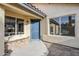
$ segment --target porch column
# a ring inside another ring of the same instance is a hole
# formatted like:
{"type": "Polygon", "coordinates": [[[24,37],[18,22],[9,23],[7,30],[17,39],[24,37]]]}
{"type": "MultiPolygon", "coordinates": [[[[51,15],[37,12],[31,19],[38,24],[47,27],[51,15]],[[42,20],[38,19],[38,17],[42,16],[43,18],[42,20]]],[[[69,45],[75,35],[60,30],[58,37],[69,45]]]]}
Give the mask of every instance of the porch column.
{"type": "Polygon", "coordinates": [[[0,8],[0,56],[3,55],[4,55],[4,23],[5,15],[4,10],[0,8]]]}
{"type": "Polygon", "coordinates": [[[45,19],[41,19],[40,23],[41,31],[40,30],[41,34],[41,38],[43,39],[44,35],[47,35],[48,31],[48,30],[47,26],[48,28],[47,22],[47,18],[43,18],[45,19]]]}
{"type": "Polygon", "coordinates": [[[76,16],[75,19],[76,17],[75,24],[75,37],[78,41],[79,39],[79,14],[78,12],[76,16]]]}

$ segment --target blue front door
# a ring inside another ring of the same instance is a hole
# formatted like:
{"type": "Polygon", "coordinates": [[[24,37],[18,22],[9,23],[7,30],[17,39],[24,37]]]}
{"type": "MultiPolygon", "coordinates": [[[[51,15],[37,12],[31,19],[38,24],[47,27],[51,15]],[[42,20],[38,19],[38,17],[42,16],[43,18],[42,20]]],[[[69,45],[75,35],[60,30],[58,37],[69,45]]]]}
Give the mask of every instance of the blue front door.
{"type": "Polygon", "coordinates": [[[34,20],[36,19],[32,20],[31,21],[31,39],[35,39],[33,40],[37,39],[40,39],[40,20],[34,20]]]}

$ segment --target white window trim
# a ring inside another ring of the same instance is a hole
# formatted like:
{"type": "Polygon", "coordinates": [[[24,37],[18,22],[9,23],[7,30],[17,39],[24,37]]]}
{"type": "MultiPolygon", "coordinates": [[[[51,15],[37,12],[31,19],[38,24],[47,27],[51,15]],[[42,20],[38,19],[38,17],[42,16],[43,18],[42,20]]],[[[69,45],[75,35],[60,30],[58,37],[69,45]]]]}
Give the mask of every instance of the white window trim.
{"type": "Polygon", "coordinates": [[[50,29],[49,18],[47,18],[47,22],[48,28],[47,27],[48,31],[48,35],[50,36],[51,34],[50,33],[50,29]]]}
{"type": "Polygon", "coordinates": [[[17,18],[15,18],[15,35],[17,35],[17,18]]]}
{"type": "Polygon", "coordinates": [[[59,23],[60,21],[59,27],[60,25],[60,31],[59,35],[61,36],[61,17],[59,17],[59,23]]]}
{"type": "MultiPolygon", "coordinates": [[[[64,37],[75,38],[75,36],[62,36],[61,33],[61,29],[60,30],[60,34],[58,35],[52,34],[54,35],[50,34],[50,21],[49,23],[50,18],[47,18],[47,22],[48,28],[48,36],[60,37],[64,37]]],[[[61,19],[60,21],[61,17],[60,16],[59,20],[61,25],[61,19]]],[[[75,14],[75,18],[76,20],[76,16],[75,14]]],[[[61,28],[61,26],[59,27],[61,28]]]]}

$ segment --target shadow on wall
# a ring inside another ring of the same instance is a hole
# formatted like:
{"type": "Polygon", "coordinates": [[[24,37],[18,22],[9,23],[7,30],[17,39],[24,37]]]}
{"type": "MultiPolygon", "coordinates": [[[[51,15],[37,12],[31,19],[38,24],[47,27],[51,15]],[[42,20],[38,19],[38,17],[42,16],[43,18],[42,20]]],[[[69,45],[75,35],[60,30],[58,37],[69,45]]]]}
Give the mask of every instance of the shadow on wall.
{"type": "Polygon", "coordinates": [[[79,48],[76,48],[63,45],[57,43],[53,43],[45,41],[44,42],[47,47],[49,51],[48,56],[79,56],[79,48]],[[50,46],[47,45],[50,44],[50,46]]]}

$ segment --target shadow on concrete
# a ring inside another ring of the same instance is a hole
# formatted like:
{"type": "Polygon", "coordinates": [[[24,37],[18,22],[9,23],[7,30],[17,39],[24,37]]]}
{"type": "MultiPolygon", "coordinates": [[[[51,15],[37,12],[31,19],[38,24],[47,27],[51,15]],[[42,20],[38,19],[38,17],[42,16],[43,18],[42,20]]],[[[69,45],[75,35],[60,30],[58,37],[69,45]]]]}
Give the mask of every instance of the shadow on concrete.
{"type": "Polygon", "coordinates": [[[13,51],[12,50],[8,50],[7,53],[6,51],[4,56],[10,56],[13,51]]]}
{"type": "Polygon", "coordinates": [[[5,51],[3,52],[5,52],[4,56],[10,56],[10,55],[13,51],[9,49],[8,50],[8,45],[6,41],[5,43],[5,51]]]}
{"type": "Polygon", "coordinates": [[[56,43],[52,43],[47,41],[43,41],[47,47],[49,51],[48,56],[79,56],[79,48],[76,48],[64,45],[56,43]],[[48,48],[48,44],[50,44],[50,46],[48,48]]]}

